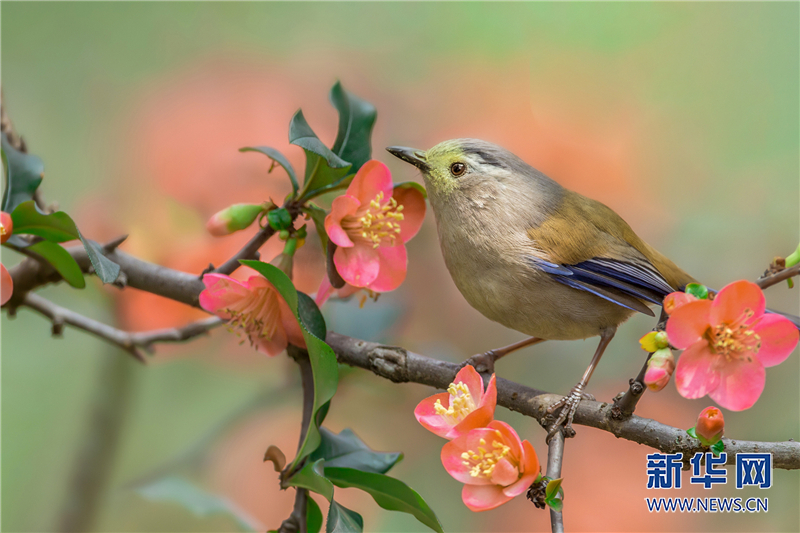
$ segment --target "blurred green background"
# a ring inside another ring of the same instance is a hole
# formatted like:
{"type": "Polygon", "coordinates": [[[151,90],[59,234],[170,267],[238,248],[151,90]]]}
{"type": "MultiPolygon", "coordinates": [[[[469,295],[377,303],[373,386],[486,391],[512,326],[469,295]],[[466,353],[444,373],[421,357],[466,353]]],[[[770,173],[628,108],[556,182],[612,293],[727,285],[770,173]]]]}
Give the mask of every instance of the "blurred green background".
{"type": "MultiPolygon", "coordinates": [[[[2,3],[2,84],[8,112],[32,151],[45,161],[44,196],[72,214],[86,235],[99,240],[129,233],[125,251],[198,274],[210,261],[219,264],[250,235],[213,240],[202,229],[207,216],[232,203],[282,197],[289,188],[256,154],[238,154],[239,146],[274,145],[302,168],[302,151],[287,144],[288,120],[299,106],[325,142],[335,136],[336,116],[325,95],[335,80],[379,107],[373,155],[389,165],[397,182],[420,177],[382,150],[393,143],[424,148],[451,137],[479,137],[504,145],[562,184],[611,205],[648,241],[713,288],[741,278],[755,279],[775,255],[787,256],[798,244],[800,185],[798,3],[357,3],[2,3]]],[[[269,443],[293,451],[299,426],[297,370],[283,356],[269,359],[237,345],[223,329],[189,345],[159,348],[147,368],[84,333],[68,329],[62,339],[50,339],[48,322],[25,309],[14,319],[2,317],[2,531],[50,531],[87,528],[99,531],[234,531],[239,527],[274,528],[290,513],[292,494],[277,491],[277,474],[260,460],[269,443]],[[240,522],[222,512],[202,519],[177,503],[157,500],[159,490],[179,477],[236,508],[240,522]]],[[[776,470],[771,490],[697,489],[689,486],[657,496],[769,496],[768,514],[649,514],[645,505],[645,448],[581,427],[565,453],[566,528],[575,531],[798,531],[799,473],[776,470]]],[[[441,440],[422,429],[412,417],[415,403],[435,391],[416,385],[396,385],[359,370],[346,370],[326,423],[335,432],[349,426],[377,450],[403,450],[406,458],[392,471],[429,501],[447,531],[548,531],[548,516],[520,497],[497,510],[474,515],[460,502],[460,486],[440,467],[441,440]]],[[[360,310],[357,302],[330,302],[324,309],[331,329],[363,338],[399,344],[417,352],[454,361],[518,340],[520,335],[488,321],[464,303],[444,269],[430,212],[421,233],[410,243],[408,282],[360,310]]],[[[766,441],[800,438],[800,366],[797,354],[767,373],[767,389],[752,410],[725,414],[727,436],[766,441]]],[[[179,325],[199,316],[142,294],[100,287],[96,279],[84,292],[57,285],[40,291],[56,302],[120,327],[139,329],[179,325]]],[[[595,347],[591,342],[546,343],[501,361],[496,372],[531,386],[564,393],[579,379],[595,347]]],[[[605,402],[625,388],[645,357],[635,341],[653,325],[638,316],[622,328],[588,389],[605,402]]],[[[639,413],[687,429],[710,400],[682,400],[672,387],[644,397],[639,413]]],[[[381,511],[369,497],[351,490],[337,490],[343,504],[363,514],[367,531],[424,531],[411,516],[381,511]]],[[[312,238],[298,257],[296,280],[301,289],[314,293],[322,273],[320,246],[312,238]]],[[[509,422],[545,456],[544,431],[529,420],[499,408],[498,417],[509,422]]],[[[767,291],[770,306],[799,314],[798,290],[781,285],[767,291]]],[[[20,260],[4,250],[4,265],[20,260]]]]}

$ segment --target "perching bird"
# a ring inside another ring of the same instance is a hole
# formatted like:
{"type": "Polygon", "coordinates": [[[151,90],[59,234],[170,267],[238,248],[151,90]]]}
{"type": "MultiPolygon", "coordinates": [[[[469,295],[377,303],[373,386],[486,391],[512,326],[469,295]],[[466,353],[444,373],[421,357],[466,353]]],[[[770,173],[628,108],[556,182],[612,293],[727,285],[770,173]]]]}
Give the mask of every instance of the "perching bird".
{"type": "Polygon", "coordinates": [[[551,436],[566,420],[565,431],[570,435],[573,417],[592,372],[619,325],[637,311],[655,317],[649,305],[661,305],[664,296],[695,280],[663,255],[639,238],[622,218],[605,205],[564,188],[502,147],[477,139],[456,139],[441,143],[426,151],[402,147],[387,147],[389,152],[421,170],[435,218],[445,263],[458,289],[470,304],[489,319],[533,337],[509,347],[484,354],[493,360],[515,349],[544,340],[569,340],[600,336],[600,343],[588,369],[569,395],[548,409],[550,414],[563,407],[550,432],[551,436]]]}

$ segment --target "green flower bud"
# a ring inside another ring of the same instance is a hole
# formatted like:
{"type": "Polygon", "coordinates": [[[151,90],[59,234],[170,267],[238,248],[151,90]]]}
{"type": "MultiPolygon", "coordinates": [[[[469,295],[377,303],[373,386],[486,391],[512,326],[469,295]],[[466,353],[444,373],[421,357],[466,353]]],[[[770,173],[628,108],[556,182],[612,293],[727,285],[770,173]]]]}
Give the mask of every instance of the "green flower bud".
{"type": "Polygon", "coordinates": [[[210,218],[207,224],[207,228],[210,233],[215,236],[224,236],[247,228],[257,219],[260,213],[264,210],[264,206],[260,204],[235,204],[217,213],[210,218]]]}

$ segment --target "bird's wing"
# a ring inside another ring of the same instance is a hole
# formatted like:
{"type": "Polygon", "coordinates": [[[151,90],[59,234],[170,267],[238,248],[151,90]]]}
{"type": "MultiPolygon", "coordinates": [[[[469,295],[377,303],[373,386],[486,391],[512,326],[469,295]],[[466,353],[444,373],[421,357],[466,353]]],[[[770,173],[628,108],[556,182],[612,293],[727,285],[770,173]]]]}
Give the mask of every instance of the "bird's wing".
{"type": "Polygon", "coordinates": [[[551,218],[527,232],[531,252],[524,257],[534,267],[551,275],[554,280],[573,288],[589,292],[623,307],[654,316],[646,303],[661,304],[665,296],[678,288],[683,276],[690,280],[688,276],[640,239],[620,217],[605,205],[568,191],[558,210],[560,216],[551,218]],[[678,273],[671,282],[653,263],[661,264],[667,261],[678,273]]]}

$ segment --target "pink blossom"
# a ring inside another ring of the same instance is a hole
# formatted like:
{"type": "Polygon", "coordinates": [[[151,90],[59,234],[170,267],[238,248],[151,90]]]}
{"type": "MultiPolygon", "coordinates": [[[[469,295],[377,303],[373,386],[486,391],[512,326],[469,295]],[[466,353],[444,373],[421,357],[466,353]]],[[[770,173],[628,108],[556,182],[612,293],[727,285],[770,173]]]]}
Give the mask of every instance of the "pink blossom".
{"type": "Polygon", "coordinates": [[[662,390],[668,383],[675,369],[675,361],[670,348],[661,348],[654,352],[648,361],[647,368],[644,378],[645,385],[651,390],[656,392],[662,390]]]}
{"type": "Polygon", "coordinates": [[[367,289],[356,287],[346,283],[341,289],[335,289],[331,284],[326,274],[322,280],[315,296],[315,301],[318,307],[322,307],[334,293],[338,299],[345,299],[362,291],[363,293],[360,297],[360,305],[362,308],[368,296],[376,300],[379,294],[367,289]]]}
{"type": "Polygon", "coordinates": [[[712,406],[704,409],[698,417],[697,423],[695,427],[695,432],[698,438],[704,446],[710,446],[718,442],[721,438],[724,432],[724,417],[721,411],[712,406]]]}
{"type": "Polygon", "coordinates": [[[472,366],[467,365],[459,371],[446,392],[431,396],[421,401],[415,409],[415,417],[425,428],[442,437],[452,439],[464,434],[473,429],[487,426],[493,419],[496,403],[496,379],[493,374],[485,391],[482,378],[472,366]]]}
{"type": "Polygon", "coordinates": [[[4,265],[0,264],[0,305],[4,305],[11,297],[13,293],[13,279],[8,271],[4,265]]]}
{"type": "Polygon", "coordinates": [[[379,161],[370,160],[360,168],[344,195],[333,200],[331,212],[325,219],[325,228],[330,238],[338,247],[334,255],[334,264],[342,278],[354,287],[364,287],[377,292],[386,292],[396,289],[405,278],[407,266],[405,243],[418,232],[425,214],[425,201],[422,194],[417,189],[401,187],[393,188],[391,175],[387,167],[379,161]]]}
{"type": "Polygon", "coordinates": [[[260,275],[251,276],[245,283],[225,275],[212,273],[204,275],[203,279],[206,289],[199,295],[199,301],[202,308],[227,320],[234,331],[249,340],[251,344],[263,353],[272,356],[282,353],[289,343],[302,347],[306,346],[300,327],[295,316],[285,301],[270,282],[260,275]]]}
{"type": "Polygon", "coordinates": [[[522,441],[511,426],[503,422],[494,420],[487,427],[474,429],[445,444],[441,453],[442,462],[447,472],[457,480],[465,484],[462,490],[462,499],[466,506],[473,511],[482,511],[496,508],[526,491],[539,474],[540,466],[534,447],[527,440],[522,441]]]}
{"type": "Polygon", "coordinates": [[[675,375],[677,389],[682,396],[693,399],[708,395],[721,406],[734,411],[744,410],[752,406],[762,393],[765,383],[765,368],[779,364],[787,358],[798,342],[798,331],[790,321],[778,314],[765,314],[765,299],[760,288],[752,282],[742,280],[730,284],[721,290],[713,301],[707,300],[690,301],[675,309],[670,316],[666,329],[670,343],[677,348],[685,350],[678,361],[675,375]]]}

